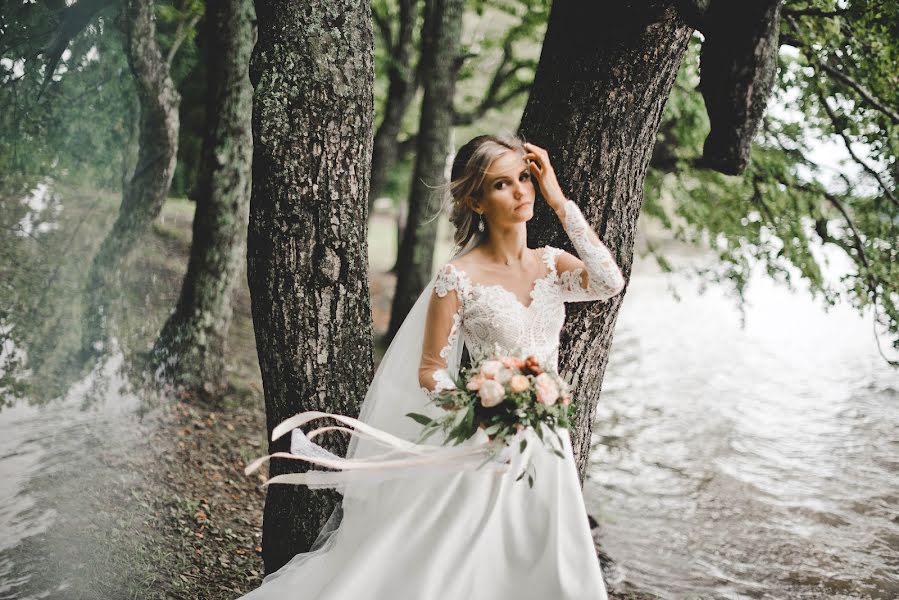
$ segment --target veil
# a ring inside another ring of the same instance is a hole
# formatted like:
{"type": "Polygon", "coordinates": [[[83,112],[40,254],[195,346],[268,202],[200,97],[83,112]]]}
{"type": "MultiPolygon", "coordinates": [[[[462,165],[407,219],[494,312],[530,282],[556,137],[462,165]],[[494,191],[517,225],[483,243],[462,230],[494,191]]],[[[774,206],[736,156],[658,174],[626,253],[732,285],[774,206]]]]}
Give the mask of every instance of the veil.
{"type": "MultiPolygon", "coordinates": [[[[422,443],[417,443],[423,426],[405,414],[412,412],[437,417],[446,413],[429,401],[426,391],[419,385],[418,372],[422,351],[428,306],[436,278],[436,273],[424,288],[401,325],[381,361],[364,398],[358,418],[316,411],[307,411],[285,420],[273,429],[272,440],[288,433],[292,435],[290,452],[273,454],[259,458],[244,469],[248,475],[272,457],[296,459],[338,470],[330,471],[311,469],[301,473],[288,473],[271,478],[263,484],[301,484],[313,488],[334,488],[342,492],[342,499],[333,510],[308,552],[298,554],[280,570],[268,575],[265,581],[278,576],[285,569],[328,551],[347,512],[365,505],[367,496],[377,496],[376,488],[386,481],[436,473],[455,472],[484,468],[499,472],[508,470],[508,448],[497,448],[480,429],[475,436],[456,446],[443,446],[444,437],[439,431],[422,443]],[[340,430],[351,434],[346,457],[339,457],[315,443],[312,438],[329,430],[340,430]],[[350,427],[327,424],[307,433],[298,428],[313,420],[328,417],[350,427]]],[[[465,337],[460,335],[455,338],[447,358],[447,371],[454,376],[459,370],[465,337]]],[[[472,250],[480,242],[477,234],[451,257],[456,258],[472,250]]]]}

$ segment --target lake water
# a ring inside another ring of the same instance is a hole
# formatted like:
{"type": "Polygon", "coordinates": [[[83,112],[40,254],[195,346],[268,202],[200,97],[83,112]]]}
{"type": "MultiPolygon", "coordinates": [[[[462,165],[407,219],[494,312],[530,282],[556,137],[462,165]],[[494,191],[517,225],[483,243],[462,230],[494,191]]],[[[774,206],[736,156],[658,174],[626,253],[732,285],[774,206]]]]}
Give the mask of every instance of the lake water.
{"type": "Polygon", "coordinates": [[[696,285],[644,265],[632,277],[618,320],[596,420],[590,477],[584,488],[588,511],[601,521],[601,541],[628,583],[666,598],[899,598],[899,373],[879,357],[870,320],[842,305],[827,312],[805,292],[794,293],[762,276],[751,280],[744,329],[733,300],[716,287],[700,295],[696,285]],[[682,301],[675,300],[667,286],[674,280],[682,301]]]}

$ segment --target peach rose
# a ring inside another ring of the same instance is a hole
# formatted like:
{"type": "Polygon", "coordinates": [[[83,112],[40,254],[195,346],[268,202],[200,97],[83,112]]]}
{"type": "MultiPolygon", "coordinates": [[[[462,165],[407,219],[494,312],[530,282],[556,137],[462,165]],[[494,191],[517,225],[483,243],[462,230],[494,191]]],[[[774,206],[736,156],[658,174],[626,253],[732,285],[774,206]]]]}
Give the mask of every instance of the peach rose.
{"type": "Polygon", "coordinates": [[[467,381],[466,387],[468,390],[475,391],[479,390],[480,387],[484,380],[480,375],[475,375],[467,381]]]}
{"type": "Polygon", "coordinates": [[[497,373],[502,367],[502,363],[496,360],[486,360],[481,364],[480,369],[480,373],[484,378],[489,379],[493,379],[497,373]]]}
{"type": "Polygon", "coordinates": [[[509,369],[521,369],[525,366],[525,361],[517,357],[512,356],[508,356],[501,359],[502,365],[509,369]]]}
{"type": "Polygon", "coordinates": [[[528,372],[535,375],[539,375],[543,373],[544,369],[540,366],[539,362],[535,356],[530,355],[525,359],[523,369],[528,372]]]}
{"type": "Polygon", "coordinates": [[[510,388],[513,393],[519,393],[524,391],[528,389],[530,385],[530,381],[527,377],[523,375],[517,374],[512,377],[509,383],[510,384],[510,388]]]}
{"type": "Polygon", "coordinates": [[[509,369],[504,367],[499,369],[495,375],[494,378],[498,383],[502,384],[506,384],[512,378],[513,372],[509,369]]]}
{"type": "Polygon", "coordinates": [[[557,385],[549,375],[544,372],[536,376],[535,383],[537,401],[543,403],[548,406],[552,406],[557,400],[559,396],[559,390],[557,385]]]}
{"type": "Polygon", "coordinates": [[[505,394],[503,386],[499,383],[491,379],[487,379],[482,382],[478,392],[483,406],[488,408],[493,407],[499,404],[503,401],[505,394]]]}

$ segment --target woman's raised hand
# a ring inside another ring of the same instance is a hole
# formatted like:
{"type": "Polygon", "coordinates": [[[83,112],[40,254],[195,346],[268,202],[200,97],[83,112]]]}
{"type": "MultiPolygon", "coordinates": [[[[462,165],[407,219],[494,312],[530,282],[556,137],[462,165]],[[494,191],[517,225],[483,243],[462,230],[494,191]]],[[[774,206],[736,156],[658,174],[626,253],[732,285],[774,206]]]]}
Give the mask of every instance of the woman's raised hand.
{"type": "Polygon", "coordinates": [[[558,212],[564,205],[567,200],[557,180],[556,175],[546,150],[531,143],[523,143],[528,152],[523,158],[527,161],[532,175],[536,177],[540,188],[541,194],[554,211],[558,212]]]}

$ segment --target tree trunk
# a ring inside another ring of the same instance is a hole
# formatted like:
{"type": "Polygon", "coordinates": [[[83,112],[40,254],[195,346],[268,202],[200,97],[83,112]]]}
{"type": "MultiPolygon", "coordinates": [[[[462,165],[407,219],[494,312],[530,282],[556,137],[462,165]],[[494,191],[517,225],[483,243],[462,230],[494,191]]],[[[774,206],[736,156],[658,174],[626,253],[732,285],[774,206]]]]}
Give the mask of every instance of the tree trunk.
{"type": "Polygon", "coordinates": [[[252,93],[247,71],[253,44],[253,8],[251,0],[228,0],[208,4],[204,23],[208,31],[205,57],[207,68],[206,130],[202,155],[190,258],[176,309],[166,322],[154,348],[154,358],[168,380],[181,384],[197,393],[217,391],[225,382],[224,364],[227,336],[232,315],[232,292],[243,264],[249,206],[252,147],[251,123],[252,93]]]}
{"type": "Polygon", "coordinates": [[[373,204],[386,185],[390,173],[396,165],[399,155],[398,137],[404,117],[417,88],[417,79],[415,70],[412,65],[414,46],[412,33],[418,20],[417,11],[419,0],[400,0],[399,27],[396,43],[389,49],[391,58],[388,70],[389,83],[382,122],[375,133],[368,204],[369,213],[372,213],[373,204]]]}
{"type": "Polygon", "coordinates": [[[107,321],[114,298],[117,294],[122,265],[160,212],[168,194],[175,168],[179,123],[178,108],[180,97],[169,75],[169,66],[162,56],[156,40],[154,6],[152,0],[129,0],[123,8],[126,54],[134,79],[141,112],[138,161],[134,173],[124,188],[118,217],[93,260],[86,283],[82,338],[82,353],[86,358],[100,354],[104,349],[107,337],[107,321]]]}
{"type": "MultiPolygon", "coordinates": [[[[248,275],[257,348],[263,380],[268,432],[282,420],[306,409],[357,414],[372,376],[372,326],[367,269],[367,203],[373,136],[374,95],[373,40],[370,3],[366,0],[338,0],[299,2],[256,0],[258,40],[251,57],[250,76],[254,89],[253,114],[253,174],[248,239],[248,275]]],[[[278,569],[297,553],[308,550],[339,497],[333,490],[311,490],[303,486],[275,485],[267,488],[263,528],[263,556],[267,573],[278,569]]],[[[306,467],[297,462],[274,459],[269,467],[271,476],[306,467]]],[[[337,434],[322,441],[334,454],[345,455],[347,438],[337,434]]],[[[289,450],[290,435],[268,445],[270,452],[289,450]]]]}
{"type": "Polygon", "coordinates": [[[130,96],[125,100],[128,102],[130,112],[127,118],[127,133],[122,152],[122,165],[121,186],[124,191],[136,170],[140,146],[139,141],[140,124],[141,120],[141,111],[139,103],[136,98],[130,96]]]}
{"type": "Polygon", "coordinates": [[[455,88],[455,65],[461,35],[464,0],[427,0],[425,11],[422,39],[422,77],[424,92],[417,143],[417,152],[407,219],[397,259],[397,281],[387,338],[391,340],[429,279],[431,274],[437,225],[436,215],[440,207],[440,199],[430,188],[446,184],[446,163],[454,110],[453,103],[455,88]]]}
{"type": "MultiPolygon", "coordinates": [[[[520,131],[526,139],[548,150],[560,182],[568,197],[576,202],[615,257],[627,280],[630,274],[636,225],[642,202],[643,183],[662,112],[692,32],[672,6],[646,0],[623,4],[595,4],[558,0],[553,5],[533,88],[523,115],[520,131]]],[[[617,315],[623,299],[623,293],[607,301],[569,304],[561,341],[559,370],[576,376],[576,399],[579,407],[576,425],[571,432],[580,478],[584,480],[589,455],[593,416],[599,397],[617,315]]],[[[529,229],[529,241],[535,248],[548,243],[575,252],[554,213],[541,201],[529,229]]]]}

